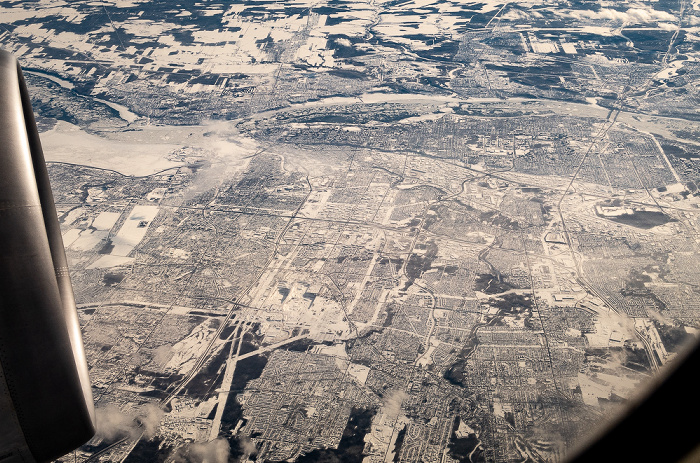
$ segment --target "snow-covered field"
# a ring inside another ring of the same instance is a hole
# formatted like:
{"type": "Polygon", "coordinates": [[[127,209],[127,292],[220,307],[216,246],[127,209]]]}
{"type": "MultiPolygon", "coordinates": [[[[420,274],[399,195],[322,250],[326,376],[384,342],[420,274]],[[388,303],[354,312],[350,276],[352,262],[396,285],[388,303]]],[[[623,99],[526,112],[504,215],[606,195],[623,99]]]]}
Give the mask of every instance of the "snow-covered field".
{"type": "Polygon", "coordinates": [[[110,255],[117,256],[127,257],[134,247],[138,245],[145,235],[151,222],[157,214],[159,209],[157,206],[140,205],[135,206],[117,234],[112,241],[114,247],[110,255]]]}

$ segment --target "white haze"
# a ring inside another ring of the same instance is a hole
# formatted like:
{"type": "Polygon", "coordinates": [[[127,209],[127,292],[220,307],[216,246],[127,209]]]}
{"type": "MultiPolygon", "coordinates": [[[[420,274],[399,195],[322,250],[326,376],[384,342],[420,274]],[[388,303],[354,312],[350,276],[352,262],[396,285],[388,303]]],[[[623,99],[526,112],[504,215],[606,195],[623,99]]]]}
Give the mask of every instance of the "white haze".
{"type": "Polygon", "coordinates": [[[144,405],[137,410],[131,413],[124,412],[114,405],[110,404],[96,408],[96,435],[106,441],[114,441],[126,437],[137,438],[142,435],[147,439],[151,439],[157,432],[164,413],[158,405],[150,403],[144,405]]]}
{"type": "Polygon", "coordinates": [[[219,438],[209,442],[196,442],[179,448],[173,456],[171,461],[175,463],[227,463],[230,455],[230,447],[226,439],[219,438]]]}

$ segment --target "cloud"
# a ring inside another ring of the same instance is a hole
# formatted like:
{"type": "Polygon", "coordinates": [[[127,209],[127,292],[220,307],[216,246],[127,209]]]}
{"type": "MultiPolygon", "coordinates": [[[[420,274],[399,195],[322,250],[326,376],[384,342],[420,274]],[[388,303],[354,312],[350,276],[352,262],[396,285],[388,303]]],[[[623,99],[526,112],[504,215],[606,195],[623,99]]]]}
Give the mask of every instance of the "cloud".
{"type": "Polygon", "coordinates": [[[656,310],[650,308],[646,310],[649,316],[649,317],[663,324],[672,325],[673,325],[673,321],[663,316],[662,313],[656,310]]]}
{"type": "Polygon", "coordinates": [[[342,38],[336,38],[335,41],[338,44],[345,47],[352,47],[353,44],[352,43],[349,39],[340,37],[342,38]]]}
{"type": "Polygon", "coordinates": [[[527,11],[522,10],[513,8],[504,13],[499,16],[503,20],[517,21],[518,20],[528,20],[540,18],[544,16],[538,12],[533,10],[527,11]]]}
{"type": "Polygon", "coordinates": [[[255,455],[259,452],[254,442],[246,436],[242,436],[238,441],[240,449],[243,452],[244,456],[248,456],[255,455]]]}
{"type": "Polygon", "coordinates": [[[664,22],[666,23],[660,23],[658,24],[659,28],[668,31],[674,31],[678,28],[676,24],[670,23],[664,22]]]}
{"type": "Polygon", "coordinates": [[[172,457],[172,461],[176,463],[227,463],[230,455],[230,447],[228,442],[224,438],[219,438],[212,441],[206,442],[196,442],[185,446],[178,449],[172,457]]]}
{"type": "Polygon", "coordinates": [[[225,184],[238,173],[244,170],[248,165],[252,156],[261,151],[261,147],[256,140],[240,134],[236,128],[231,126],[228,121],[210,121],[202,121],[201,126],[206,127],[206,131],[200,139],[192,141],[194,147],[202,150],[198,152],[201,157],[207,159],[199,167],[193,181],[183,193],[183,199],[187,201],[225,184]]]}
{"type": "Polygon", "coordinates": [[[137,438],[143,434],[144,438],[151,439],[157,433],[159,425],[164,413],[162,409],[156,404],[148,403],[132,413],[126,413],[122,411],[116,406],[112,404],[96,408],[96,435],[106,441],[115,441],[124,437],[137,438]]]}
{"type": "Polygon", "coordinates": [[[119,408],[111,404],[96,409],[96,435],[107,441],[114,441],[124,437],[136,437],[135,429],[138,425],[134,422],[134,418],[122,412],[119,408]]]}
{"type": "Polygon", "coordinates": [[[409,396],[405,391],[399,390],[395,390],[386,392],[383,398],[382,410],[385,415],[392,420],[394,420],[399,416],[401,412],[401,408],[403,401],[407,399],[409,396]]]}
{"type": "Polygon", "coordinates": [[[585,10],[581,11],[569,11],[565,15],[579,19],[592,19],[616,21],[628,24],[648,23],[661,21],[668,22],[673,22],[678,20],[675,16],[667,12],[650,9],[636,8],[631,8],[625,11],[620,11],[607,8],[603,8],[598,11],[585,10]]]}
{"type": "Polygon", "coordinates": [[[141,423],[141,425],[145,438],[150,440],[155,436],[157,432],[164,414],[164,411],[157,405],[153,403],[147,403],[139,411],[136,421],[141,423]]]}
{"type": "Polygon", "coordinates": [[[189,451],[191,463],[227,463],[230,451],[230,447],[228,443],[225,439],[220,438],[210,442],[204,443],[195,443],[191,445],[189,451]]]}

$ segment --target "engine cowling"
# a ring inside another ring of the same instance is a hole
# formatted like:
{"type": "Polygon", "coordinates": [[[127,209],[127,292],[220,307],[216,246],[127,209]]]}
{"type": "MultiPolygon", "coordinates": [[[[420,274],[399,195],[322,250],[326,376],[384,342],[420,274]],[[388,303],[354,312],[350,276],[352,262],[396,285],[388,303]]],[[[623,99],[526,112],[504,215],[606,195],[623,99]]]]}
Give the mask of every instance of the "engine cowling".
{"type": "Polygon", "coordinates": [[[48,461],[75,449],[93,436],[95,431],[95,415],[87,366],[67,263],[51,188],[38,134],[22,72],[15,58],[7,52],[0,51],[0,206],[0,463],[40,461],[48,461]]]}

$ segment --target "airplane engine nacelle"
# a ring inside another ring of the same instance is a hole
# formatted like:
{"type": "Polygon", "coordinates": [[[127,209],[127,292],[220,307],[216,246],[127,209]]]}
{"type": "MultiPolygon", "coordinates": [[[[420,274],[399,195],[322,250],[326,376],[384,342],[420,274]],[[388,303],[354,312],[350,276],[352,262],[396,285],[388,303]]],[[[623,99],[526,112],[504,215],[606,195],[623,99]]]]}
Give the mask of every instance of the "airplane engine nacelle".
{"type": "Polygon", "coordinates": [[[93,401],[78,319],[59,225],[46,167],[25,83],[17,61],[10,54],[0,50],[0,463],[46,461],[60,456],[83,444],[94,435],[95,426],[93,401]]]}

